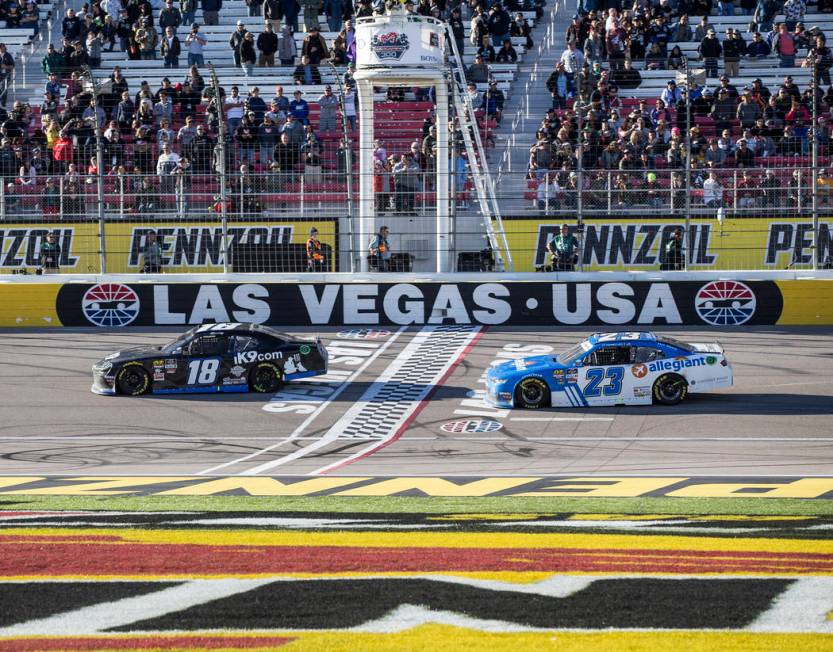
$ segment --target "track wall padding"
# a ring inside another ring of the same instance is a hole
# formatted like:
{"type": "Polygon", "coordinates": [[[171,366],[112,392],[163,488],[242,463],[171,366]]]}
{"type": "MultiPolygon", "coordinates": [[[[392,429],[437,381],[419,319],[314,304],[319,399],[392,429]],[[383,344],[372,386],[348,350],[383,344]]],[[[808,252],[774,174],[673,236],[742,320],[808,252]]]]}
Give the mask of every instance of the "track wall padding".
{"type": "Polygon", "coordinates": [[[681,325],[724,328],[748,325],[833,325],[833,280],[624,280],[564,282],[517,281],[495,282],[310,283],[248,282],[156,282],[138,278],[132,281],[0,284],[0,327],[84,326],[117,327],[136,326],[184,326],[216,321],[253,322],[285,327],[459,324],[522,326],[603,326],[610,329],[636,326],[646,328],[681,325]]]}

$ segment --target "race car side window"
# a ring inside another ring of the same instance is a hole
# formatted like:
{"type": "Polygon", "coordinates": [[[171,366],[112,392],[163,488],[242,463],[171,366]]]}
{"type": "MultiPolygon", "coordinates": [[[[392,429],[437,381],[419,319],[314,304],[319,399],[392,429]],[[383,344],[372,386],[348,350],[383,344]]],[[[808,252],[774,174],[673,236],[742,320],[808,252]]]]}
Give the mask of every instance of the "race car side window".
{"type": "Polygon", "coordinates": [[[229,345],[228,336],[212,332],[212,333],[200,336],[191,341],[189,348],[190,355],[199,356],[214,356],[227,354],[229,345]]]}
{"type": "Polygon", "coordinates": [[[646,363],[665,358],[664,352],[655,347],[649,346],[641,346],[637,348],[635,358],[632,362],[637,363],[646,363]]]}
{"type": "Polygon", "coordinates": [[[585,365],[596,366],[621,365],[632,363],[634,347],[624,345],[622,346],[606,346],[595,349],[585,360],[585,365]]]}
{"type": "Polygon", "coordinates": [[[257,338],[249,336],[237,335],[232,338],[231,349],[231,353],[239,353],[256,350],[259,348],[260,342],[257,338]]]}

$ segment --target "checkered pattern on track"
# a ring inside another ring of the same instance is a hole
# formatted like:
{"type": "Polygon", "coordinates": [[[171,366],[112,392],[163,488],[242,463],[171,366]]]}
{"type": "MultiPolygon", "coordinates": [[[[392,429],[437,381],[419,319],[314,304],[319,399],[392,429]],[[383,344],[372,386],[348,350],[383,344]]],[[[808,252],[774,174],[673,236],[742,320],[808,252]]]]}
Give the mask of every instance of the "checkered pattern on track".
{"type": "Polygon", "coordinates": [[[421,401],[441,378],[451,362],[458,357],[480,329],[479,327],[438,326],[423,328],[404,349],[360,400],[356,411],[350,410],[336,427],[340,438],[367,440],[380,440],[391,436],[392,432],[417,403],[421,401]]]}

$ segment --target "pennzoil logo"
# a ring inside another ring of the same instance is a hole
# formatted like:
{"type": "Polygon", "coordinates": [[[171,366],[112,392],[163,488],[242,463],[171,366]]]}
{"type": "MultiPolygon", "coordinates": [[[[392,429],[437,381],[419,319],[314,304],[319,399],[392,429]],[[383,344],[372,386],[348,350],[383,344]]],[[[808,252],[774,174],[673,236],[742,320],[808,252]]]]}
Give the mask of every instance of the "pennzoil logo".
{"type": "Polygon", "coordinates": [[[395,32],[390,32],[385,34],[374,34],[371,40],[371,47],[378,60],[399,60],[409,47],[408,36],[395,32]]]}

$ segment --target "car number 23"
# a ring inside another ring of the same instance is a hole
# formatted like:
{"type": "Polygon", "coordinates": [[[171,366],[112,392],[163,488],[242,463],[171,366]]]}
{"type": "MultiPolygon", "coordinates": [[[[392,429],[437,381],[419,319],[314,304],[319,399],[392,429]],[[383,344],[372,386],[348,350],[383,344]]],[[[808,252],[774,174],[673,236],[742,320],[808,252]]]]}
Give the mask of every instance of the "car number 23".
{"type": "Polygon", "coordinates": [[[603,394],[606,396],[616,396],[621,393],[624,374],[624,367],[611,367],[606,369],[598,368],[591,368],[586,371],[586,378],[588,381],[584,388],[583,392],[586,397],[597,397],[603,394]],[[610,381],[606,385],[601,385],[606,379],[610,381]]]}

